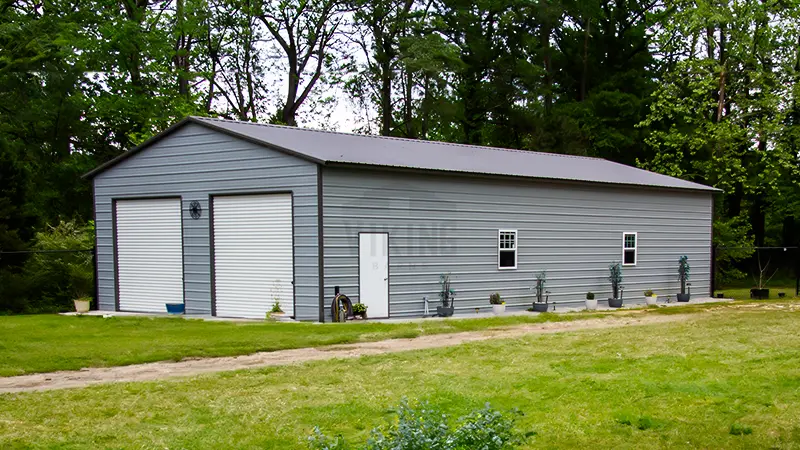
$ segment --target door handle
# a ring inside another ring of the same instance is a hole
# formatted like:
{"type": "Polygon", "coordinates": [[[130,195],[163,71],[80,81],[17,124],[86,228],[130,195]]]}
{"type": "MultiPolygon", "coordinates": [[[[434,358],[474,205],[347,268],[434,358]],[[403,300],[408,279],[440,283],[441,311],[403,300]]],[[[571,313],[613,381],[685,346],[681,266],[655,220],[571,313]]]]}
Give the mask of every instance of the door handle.
{"type": "Polygon", "coordinates": [[[385,276],[384,281],[387,281],[388,279],[388,277],[386,277],[385,276]]]}

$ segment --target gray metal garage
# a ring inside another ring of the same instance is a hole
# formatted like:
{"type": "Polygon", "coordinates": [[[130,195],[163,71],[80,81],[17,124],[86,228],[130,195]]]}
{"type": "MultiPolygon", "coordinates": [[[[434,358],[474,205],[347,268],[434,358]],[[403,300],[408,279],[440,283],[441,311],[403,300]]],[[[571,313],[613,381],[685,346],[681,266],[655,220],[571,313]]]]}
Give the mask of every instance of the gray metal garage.
{"type": "Polygon", "coordinates": [[[608,264],[622,261],[626,302],[638,302],[646,288],[670,296],[678,292],[677,261],[682,254],[691,260],[693,292],[707,294],[710,286],[713,188],[599,159],[443,143],[329,132],[215,119],[190,117],[86,175],[93,179],[98,251],[97,260],[99,307],[103,310],[163,312],[165,303],[184,303],[188,314],[262,318],[277,300],[285,311],[302,320],[329,320],[327,308],[337,286],[353,300],[367,303],[371,317],[421,317],[427,299],[436,306],[440,274],[449,273],[456,293],[456,311],[466,312],[488,307],[490,293],[500,292],[511,310],[530,307],[535,274],[546,269],[551,303],[576,307],[590,290],[603,299],[609,291],[608,264]]]}

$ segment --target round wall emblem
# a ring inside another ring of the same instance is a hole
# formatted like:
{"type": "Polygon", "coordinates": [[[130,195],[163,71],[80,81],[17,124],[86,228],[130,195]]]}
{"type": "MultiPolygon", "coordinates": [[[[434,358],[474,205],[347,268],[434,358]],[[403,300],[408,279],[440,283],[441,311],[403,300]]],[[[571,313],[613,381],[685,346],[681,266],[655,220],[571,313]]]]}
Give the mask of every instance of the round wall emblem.
{"type": "Polygon", "coordinates": [[[195,200],[190,203],[190,205],[189,209],[191,217],[196,220],[200,218],[202,214],[202,207],[200,203],[200,202],[195,200]]]}

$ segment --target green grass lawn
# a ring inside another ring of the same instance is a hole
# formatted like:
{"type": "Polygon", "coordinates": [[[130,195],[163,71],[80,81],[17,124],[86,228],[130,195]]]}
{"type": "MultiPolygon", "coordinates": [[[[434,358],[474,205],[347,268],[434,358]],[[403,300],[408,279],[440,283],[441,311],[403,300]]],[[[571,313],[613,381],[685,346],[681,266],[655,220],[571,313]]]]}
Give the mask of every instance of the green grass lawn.
{"type": "Polygon", "coordinates": [[[256,352],[417,336],[427,334],[466,331],[525,323],[572,320],[592,316],[585,313],[563,315],[552,314],[441,321],[433,320],[420,323],[361,323],[329,324],[260,322],[217,322],[171,318],[118,317],[38,315],[24,316],[0,316],[0,376],[10,376],[38,372],[112,366],[195,357],[225,356],[246,354],[256,352]]]}
{"type": "Polygon", "coordinates": [[[391,418],[388,408],[404,398],[430,401],[455,417],[489,403],[500,409],[519,408],[525,415],[518,420],[519,429],[537,433],[527,444],[531,448],[800,448],[800,313],[795,307],[777,311],[774,303],[766,307],[718,307],[676,323],[531,336],[515,339],[477,342],[456,347],[219,374],[170,381],[105,385],[84,389],[0,395],[0,448],[28,447],[41,448],[235,448],[302,449],[313,426],[318,425],[329,435],[341,433],[352,442],[364,442],[371,428],[391,418]],[[731,434],[731,430],[752,430],[751,434],[731,434]]]}

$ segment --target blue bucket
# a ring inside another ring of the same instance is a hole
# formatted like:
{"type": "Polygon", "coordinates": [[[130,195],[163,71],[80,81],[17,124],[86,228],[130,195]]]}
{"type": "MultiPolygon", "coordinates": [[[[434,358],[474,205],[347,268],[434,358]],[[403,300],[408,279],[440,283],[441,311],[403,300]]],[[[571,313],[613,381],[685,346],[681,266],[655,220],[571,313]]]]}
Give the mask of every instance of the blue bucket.
{"type": "Polygon", "coordinates": [[[185,305],[182,303],[167,303],[166,305],[166,309],[169,314],[183,314],[185,310],[185,305]]]}

